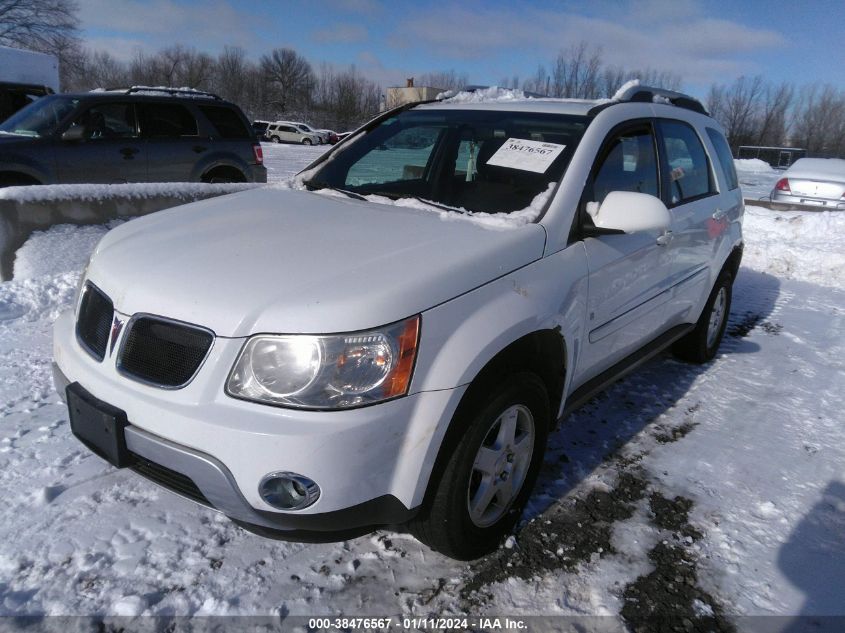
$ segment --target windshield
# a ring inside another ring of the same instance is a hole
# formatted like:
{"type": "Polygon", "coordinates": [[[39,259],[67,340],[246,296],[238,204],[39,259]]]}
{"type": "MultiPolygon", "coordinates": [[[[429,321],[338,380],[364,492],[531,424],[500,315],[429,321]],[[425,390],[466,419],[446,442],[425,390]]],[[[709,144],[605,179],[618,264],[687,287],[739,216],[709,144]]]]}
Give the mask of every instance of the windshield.
{"type": "Polygon", "coordinates": [[[60,96],[45,96],[16,113],[0,125],[0,132],[36,137],[50,136],[58,127],[64,118],[77,107],[79,99],[60,96]]]}
{"type": "Polygon", "coordinates": [[[333,155],[307,184],[313,188],[331,187],[363,195],[375,194],[392,198],[418,198],[454,208],[487,213],[510,212],[527,208],[535,197],[560,179],[588,122],[587,117],[526,112],[470,110],[409,110],[387,119],[352,144],[333,155]]]}

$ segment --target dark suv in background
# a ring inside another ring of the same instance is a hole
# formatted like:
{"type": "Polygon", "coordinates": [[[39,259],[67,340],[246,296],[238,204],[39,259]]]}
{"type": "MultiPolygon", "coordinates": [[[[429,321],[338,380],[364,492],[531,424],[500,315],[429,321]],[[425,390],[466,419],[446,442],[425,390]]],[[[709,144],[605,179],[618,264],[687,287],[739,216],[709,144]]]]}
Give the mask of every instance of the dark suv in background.
{"type": "Polygon", "coordinates": [[[185,90],[134,87],[129,89],[53,95],[41,98],[0,124],[0,186],[17,185],[71,183],[181,182],[267,182],[261,147],[249,122],[237,106],[209,93],[185,90]]]}

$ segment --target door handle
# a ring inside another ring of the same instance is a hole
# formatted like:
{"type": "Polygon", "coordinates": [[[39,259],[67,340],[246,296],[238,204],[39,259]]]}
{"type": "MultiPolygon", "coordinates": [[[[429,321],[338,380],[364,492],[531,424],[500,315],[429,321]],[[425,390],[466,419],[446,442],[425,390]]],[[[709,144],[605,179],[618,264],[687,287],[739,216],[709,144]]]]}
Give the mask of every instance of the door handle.
{"type": "Polygon", "coordinates": [[[133,159],[135,154],[137,154],[140,150],[136,148],[127,147],[120,149],[120,153],[123,155],[124,159],[133,159]]]}
{"type": "Polygon", "coordinates": [[[712,217],[715,220],[720,220],[726,216],[727,212],[721,209],[717,209],[713,212],[712,217]]]}
{"type": "Polygon", "coordinates": [[[668,230],[661,235],[656,239],[656,243],[661,246],[666,246],[672,241],[674,236],[672,231],[668,230]]]}

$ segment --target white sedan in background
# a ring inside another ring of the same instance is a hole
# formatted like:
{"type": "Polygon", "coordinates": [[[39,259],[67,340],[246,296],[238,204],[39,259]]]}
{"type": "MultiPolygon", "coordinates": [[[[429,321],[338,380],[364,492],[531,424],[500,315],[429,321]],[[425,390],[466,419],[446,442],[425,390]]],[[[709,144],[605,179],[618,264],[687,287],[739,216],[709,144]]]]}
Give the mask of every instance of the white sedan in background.
{"type": "Polygon", "coordinates": [[[774,202],[819,206],[826,209],[845,209],[845,159],[803,158],[794,163],[777,182],[769,198],[774,202]]]}

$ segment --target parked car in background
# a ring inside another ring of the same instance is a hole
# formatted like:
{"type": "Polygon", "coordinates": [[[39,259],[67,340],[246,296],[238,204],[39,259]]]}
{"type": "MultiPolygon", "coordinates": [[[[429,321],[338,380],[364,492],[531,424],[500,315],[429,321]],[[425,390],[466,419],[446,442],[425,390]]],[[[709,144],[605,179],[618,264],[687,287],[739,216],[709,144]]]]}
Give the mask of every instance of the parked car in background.
{"type": "Polygon", "coordinates": [[[130,89],[46,96],[18,112],[0,125],[0,185],[75,183],[172,182],[267,182],[262,152],[249,123],[238,106],[209,93],[172,89],[135,87],[130,89]]]}
{"type": "Polygon", "coordinates": [[[305,133],[317,136],[321,144],[328,143],[328,133],[324,130],[316,130],[306,123],[298,122],[285,121],[282,123],[293,125],[305,133]]]}
{"type": "Polygon", "coordinates": [[[339,140],[337,133],[331,130],[323,129],[317,131],[321,133],[321,134],[325,134],[327,139],[326,142],[333,145],[337,143],[339,140]]]}
{"type": "Polygon", "coordinates": [[[295,143],[307,145],[316,145],[321,143],[320,137],[315,133],[307,132],[290,122],[278,121],[269,125],[265,134],[268,140],[278,143],[295,143]]]}
{"type": "Polygon", "coordinates": [[[54,328],[55,385],[68,404],[71,430],[85,445],[117,467],[126,467],[232,518],[248,529],[289,539],[341,537],[378,525],[406,525],[420,540],[451,557],[469,559],[493,550],[518,521],[544,460],[547,436],[561,419],[617,379],[670,346],[684,360],[701,364],[715,358],[727,323],[732,287],[741,260],[743,199],[725,134],[697,100],[678,93],[633,85],[611,101],[529,100],[416,104],[389,111],[309,166],[304,190],[262,188],[126,223],[107,233],[93,253],[72,308],[59,316],[54,328]]]}
{"type": "Polygon", "coordinates": [[[252,128],[256,136],[260,140],[266,139],[266,133],[267,129],[271,123],[270,121],[258,120],[252,122],[252,128]]]}
{"type": "Polygon", "coordinates": [[[0,123],[14,113],[30,104],[40,97],[57,92],[59,87],[58,60],[56,56],[37,52],[0,46],[0,123]]]}
{"type": "Polygon", "coordinates": [[[827,209],[845,209],[845,159],[833,158],[801,158],[789,167],[775,185],[770,195],[771,201],[779,203],[809,205],[827,209]]]}

